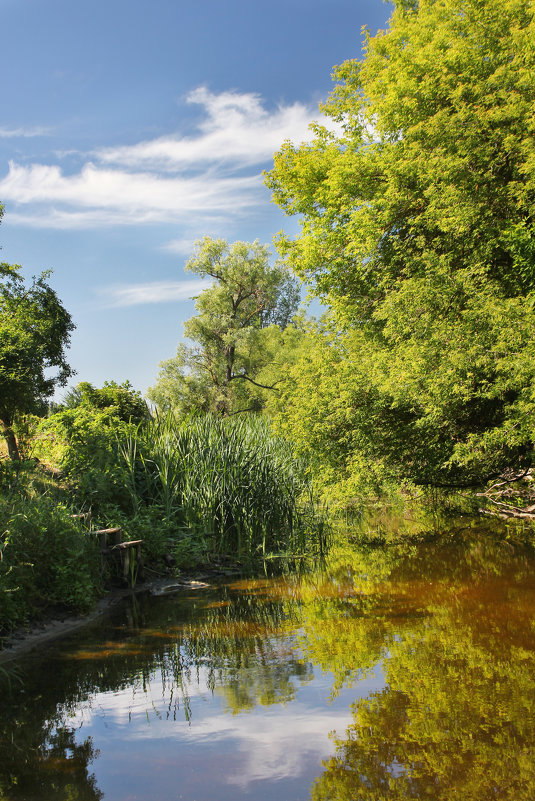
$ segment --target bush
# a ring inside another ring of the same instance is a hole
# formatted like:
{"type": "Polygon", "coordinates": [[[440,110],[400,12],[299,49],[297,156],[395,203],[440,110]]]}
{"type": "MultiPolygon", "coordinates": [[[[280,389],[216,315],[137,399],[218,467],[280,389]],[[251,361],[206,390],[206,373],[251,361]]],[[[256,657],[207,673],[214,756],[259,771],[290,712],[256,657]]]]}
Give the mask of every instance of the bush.
{"type": "Polygon", "coordinates": [[[123,440],[133,431],[138,430],[136,425],[122,421],[111,407],[100,410],[81,405],[75,408],[63,410],[42,421],[38,428],[39,443],[35,449],[36,456],[59,466],[80,507],[98,512],[111,504],[123,509],[129,508],[129,497],[126,487],[128,477],[119,447],[119,440],[123,440]]]}
{"type": "Polygon", "coordinates": [[[19,492],[13,497],[0,500],[0,594],[3,600],[0,606],[0,631],[11,629],[43,614],[47,608],[58,606],[76,612],[88,611],[100,589],[101,569],[98,542],[71,517],[68,508],[46,496],[30,499],[19,492]]]}

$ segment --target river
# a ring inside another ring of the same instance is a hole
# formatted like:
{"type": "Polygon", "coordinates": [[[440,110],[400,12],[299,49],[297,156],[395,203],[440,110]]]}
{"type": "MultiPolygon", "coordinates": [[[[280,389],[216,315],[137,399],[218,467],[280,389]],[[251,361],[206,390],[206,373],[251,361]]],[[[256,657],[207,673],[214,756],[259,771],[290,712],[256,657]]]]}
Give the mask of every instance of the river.
{"type": "Polygon", "coordinates": [[[244,798],[259,801],[401,801],[409,798],[442,801],[532,800],[535,796],[535,559],[532,551],[473,529],[442,543],[360,549],[342,542],[323,565],[253,578],[230,576],[211,585],[164,596],[136,595],[90,626],[27,655],[15,665],[23,680],[2,689],[0,735],[0,800],[5,801],[239,801],[244,798]]]}

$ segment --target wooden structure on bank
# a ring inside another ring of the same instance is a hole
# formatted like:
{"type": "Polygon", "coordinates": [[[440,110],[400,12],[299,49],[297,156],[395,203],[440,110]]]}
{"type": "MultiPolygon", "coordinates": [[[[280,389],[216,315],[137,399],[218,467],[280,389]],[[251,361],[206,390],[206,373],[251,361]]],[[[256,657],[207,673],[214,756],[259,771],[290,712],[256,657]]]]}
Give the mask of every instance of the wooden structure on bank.
{"type": "Polygon", "coordinates": [[[142,566],[141,547],[144,540],[139,540],[123,541],[124,531],[119,527],[115,528],[103,529],[92,532],[100,538],[101,552],[103,559],[107,557],[119,557],[121,568],[121,572],[124,579],[130,586],[134,586],[137,578],[141,576],[142,566]]]}

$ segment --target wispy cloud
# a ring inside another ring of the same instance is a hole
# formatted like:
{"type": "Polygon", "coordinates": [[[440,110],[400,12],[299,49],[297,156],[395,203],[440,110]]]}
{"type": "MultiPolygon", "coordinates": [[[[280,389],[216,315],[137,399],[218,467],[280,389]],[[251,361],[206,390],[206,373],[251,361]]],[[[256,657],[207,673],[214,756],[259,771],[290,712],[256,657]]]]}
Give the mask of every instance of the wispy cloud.
{"type": "Polygon", "coordinates": [[[145,213],[149,222],[153,216],[165,219],[175,214],[209,209],[222,210],[227,208],[227,197],[230,192],[238,207],[249,203],[249,193],[257,184],[256,176],[223,178],[212,177],[209,184],[205,176],[183,177],[168,177],[146,172],[131,173],[118,170],[104,169],[90,163],[84,166],[80,173],[69,176],[64,175],[59,167],[38,164],[27,167],[10,162],[9,173],[0,183],[0,192],[2,196],[24,203],[50,201],[104,209],[119,209],[128,214],[145,213]]]}
{"type": "Polygon", "coordinates": [[[286,138],[301,141],[307,137],[313,109],[299,103],[279,107],[271,112],[266,111],[258,95],[249,93],[225,92],[217,95],[209,92],[204,86],[188,94],[187,102],[200,105],[204,110],[206,117],[198,126],[199,134],[193,137],[166,136],[125,147],[103,149],[96,154],[102,162],[120,164],[131,167],[148,166],[169,170],[180,170],[193,164],[212,162],[233,162],[243,166],[257,164],[270,158],[286,138]]]}
{"type": "Polygon", "coordinates": [[[206,281],[199,280],[170,282],[162,281],[139,284],[115,285],[99,289],[100,294],[106,298],[107,305],[113,307],[122,307],[146,304],[162,303],[183,300],[194,297],[208,285],[206,281]]]}
{"type": "Polygon", "coordinates": [[[257,94],[226,92],[216,95],[202,87],[189,94],[187,102],[199,105],[203,112],[196,135],[186,137],[176,134],[160,137],[131,146],[108,148],[96,151],[77,172],[66,172],[60,155],[56,155],[56,163],[10,164],[8,173],[0,181],[0,196],[3,202],[11,202],[9,222],[27,225],[62,228],[171,222],[188,226],[213,218],[225,219],[259,207],[266,202],[267,193],[262,184],[261,171],[285,139],[300,141],[309,137],[308,126],[314,110],[299,103],[266,110],[257,94]]]}
{"type": "Polygon", "coordinates": [[[50,129],[48,128],[36,126],[38,127],[22,128],[24,127],[16,128],[11,128],[0,127],[0,138],[27,138],[45,136],[50,134],[50,129]]]}
{"type": "Polygon", "coordinates": [[[200,235],[194,238],[188,237],[174,239],[162,245],[161,249],[168,252],[182,255],[185,254],[191,254],[193,251],[196,239],[201,239],[203,234],[198,234],[200,235]]]}

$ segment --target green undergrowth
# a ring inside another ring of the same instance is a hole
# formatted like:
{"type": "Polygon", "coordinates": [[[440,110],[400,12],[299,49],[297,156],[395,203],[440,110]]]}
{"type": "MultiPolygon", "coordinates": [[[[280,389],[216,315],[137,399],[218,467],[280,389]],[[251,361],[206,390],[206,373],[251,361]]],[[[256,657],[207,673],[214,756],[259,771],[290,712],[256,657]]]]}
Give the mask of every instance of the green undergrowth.
{"type": "Polygon", "coordinates": [[[296,459],[288,442],[271,434],[265,421],[259,418],[223,419],[209,415],[181,419],[169,414],[135,425],[118,420],[109,412],[90,415],[84,408],[63,411],[35,424],[31,442],[33,457],[16,467],[4,459],[0,464],[0,633],[15,628],[59,608],[77,612],[89,609],[105,584],[121,577],[120,565],[101,559],[99,543],[93,532],[101,528],[120,527],[126,540],[141,540],[145,577],[150,578],[164,573],[172,562],[176,572],[232,563],[250,564],[277,554],[322,553],[328,540],[325,521],[314,500],[310,475],[306,461],[296,459]]]}
{"type": "Polygon", "coordinates": [[[70,506],[62,497],[62,492],[31,464],[13,468],[10,464],[0,463],[0,598],[0,632],[5,632],[47,614],[50,610],[59,608],[73,612],[83,612],[88,610],[101,590],[101,576],[100,557],[97,542],[72,514],[70,506]]]}

